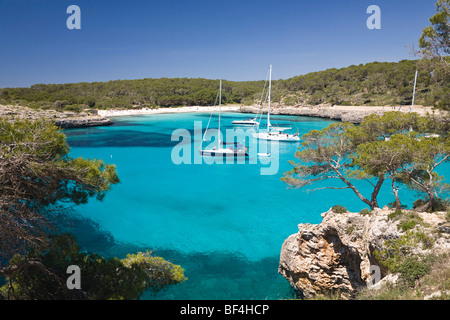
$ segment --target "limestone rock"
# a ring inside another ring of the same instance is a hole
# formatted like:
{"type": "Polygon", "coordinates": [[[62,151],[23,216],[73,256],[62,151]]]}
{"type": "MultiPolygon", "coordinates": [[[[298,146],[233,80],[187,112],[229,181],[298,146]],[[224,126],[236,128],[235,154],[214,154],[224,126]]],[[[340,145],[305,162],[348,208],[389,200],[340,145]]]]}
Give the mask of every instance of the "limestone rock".
{"type": "Polygon", "coordinates": [[[64,129],[69,128],[78,128],[96,126],[105,126],[110,125],[114,122],[107,118],[83,112],[77,113],[64,111],[46,110],[37,110],[22,106],[10,105],[6,106],[4,105],[0,105],[0,117],[4,116],[13,119],[35,119],[44,118],[53,120],[56,125],[64,129]]]}
{"type": "MultiPolygon", "coordinates": [[[[271,114],[307,116],[317,117],[338,120],[355,123],[361,123],[366,116],[370,114],[374,114],[381,115],[386,112],[393,111],[409,112],[410,108],[407,108],[399,106],[336,106],[325,104],[313,106],[302,105],[292,106],[287,106],[278,104],[274,104],[271,109],[271,114]]],[[[433,110],[431,107],[415,106],[414,111],[421,115],[429,114],[444,115],[448,116],[448,112],[433,110]]],[[[259,113],[261,110],[259,106],[244,106],[240,108],[240,112],[247,113],[259,113]]],[[[267,113],[267,106],[262,109],[262,113],[267,113]]]]}
{"type": "MultiPolygon", "coordinates": [[[[368,216],[357,213],[344,213],[340,214],[329,211],[322,214],[323,220],[320,224],[315,225],[307,223],[298,225],[299,232],[288,237],[283,244],[280,256],[279,273],[285,277],[295,289],[303,293],[304,297],[310,297],[320,294],[339,293],[343,298],[351,299],[356,292],[373,282],[371,266],[379,268],[381,280],[387,275],[387,271],[375,258],[374,251],[383,247],[386,241],[398,238],[404,233],[398,227],[398,221],[389,220],[388,215],[391,210],[379,209],[368,216]]],[[[448,251],[450,241],[446,234],[433,244],[437,248],[448,251]]],[[[436,214],[424,214],[430,216],[431,229],[436,227],[445,218],[436,214]]],[[[426,253],[415,248],[415,253],[426,253]]]]}

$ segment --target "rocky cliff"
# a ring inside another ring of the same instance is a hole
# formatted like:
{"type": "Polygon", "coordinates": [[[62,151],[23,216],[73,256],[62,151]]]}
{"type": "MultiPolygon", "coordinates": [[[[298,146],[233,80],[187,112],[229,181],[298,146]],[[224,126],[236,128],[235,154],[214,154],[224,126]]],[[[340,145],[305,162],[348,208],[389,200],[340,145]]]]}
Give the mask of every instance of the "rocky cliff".
{"type": "Polygon", "coordinates": [[[94,115],[84,112],[79,113],[71,112],[61,112],[53,110],[37,110],[22,106],[0,105],[0,117],[9,117],[17,119],[36,119],[43,118],[53,120],[55,124],[65,129],[68,128],[76,128],[96,126],[103,126],[110,125],[113,123],[110,119],[96,115],[94,115]]]}
{"type": "MultiPolygon", "coordinates": [[[[366,287],[367,283],[374,284],[374,266],[378,267],[380,272],[380,280],[388,274],[387,269],[378,261],[374,252],[383,249],[387,241],[398,239],[407,232],[398,227],[401,220],[389,218],[391,211],[386,208],[367,215],[362,215],[358,213],[335,213],[330,210],[322,215],[323,221],[316,225],[306,223],[299,225],[299,232],[290,236],[282,246],[279,265],[279,273],[285,277],[295,289],[299,290],[307,298],[322,294],[338,293],[343,298],[351,298],[361,289],[366,287]]],[[[447,231],[447,223],[444,214],[419,213],[427,227],[420,225],[416,227],[433,237],[432,248],[423,249],[420,245],[413,248],[409,248],[412,254],[424,254],[430,250],[450,252],[450,236],[447,231]],[[436,233],[440,234],[439,238],[435,239],[436,233]]]]}

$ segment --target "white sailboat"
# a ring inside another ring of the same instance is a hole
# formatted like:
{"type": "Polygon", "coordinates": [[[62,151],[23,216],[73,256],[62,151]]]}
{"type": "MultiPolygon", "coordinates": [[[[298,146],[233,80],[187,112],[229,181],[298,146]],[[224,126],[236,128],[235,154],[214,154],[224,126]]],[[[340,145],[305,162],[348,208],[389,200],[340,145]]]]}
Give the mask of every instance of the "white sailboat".
{"type": "MultiPolygon", "coordinates": [[[[221,139],[221,133],[220,129],[221,123],[221,100],[222,84],[222,80],[220,80],[219,99],[219,121],[217,141],[217,146],[215,146],[211,149],[204,149],[200,148],[200,153],[202,156],[221,157],[248,157],[247,148],[244,147],[237,143],[230,143],[232,144],[224,143],[221,139]],[[224,149],[223,145],[232,145],[229,147],[224,149]]],[[[207,127],[206,132],[208,130],[207,127]]]]}
{"type": "Polygon", "coordinates": [[[292,128],[288,127],[281,127],[273,126],[270,122],[270,118],[271,96],[271,83],[272,69],[272,65],[270,65],[269,74],[269,85],[268,104],[267,123],[267,127],[266,131],[260,131],[258,128],[258,132],[253,133],[253,137],[257,139],[268,140],[272,140],[286,142],[296,142],[300,141],[300,137],[296,134],[288,134],[283,132],[292,128]]]}
{"type": "Polygon", "coordinates": [[[254,126],[259,124],[256,117],[254,118],[249,118],[242,120],[236,120],[232,121],[232,124],[236,125],[247,126],[254,126]]]}

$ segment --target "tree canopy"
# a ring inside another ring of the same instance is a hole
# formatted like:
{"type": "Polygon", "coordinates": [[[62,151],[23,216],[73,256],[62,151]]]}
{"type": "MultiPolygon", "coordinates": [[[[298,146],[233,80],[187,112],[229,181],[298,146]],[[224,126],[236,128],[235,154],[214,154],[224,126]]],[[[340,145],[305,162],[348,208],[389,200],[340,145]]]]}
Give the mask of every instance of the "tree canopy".
{"type": "MultiPolygon", "coordinates": [[[[287,105],[315,105],[325,103],[336,105],[411,105],[415,70],[419,69],[419,77],[417,83],[416,104],[448,108],[449,82],[442,78],[435,77],[429,67],[414,60],[404,60],[396,63],[376,62],[351,66],[339,69],[330,69],[293,77],[285,80],[273,80],[272,85],[272,101],[287,105]]],[[[37,84],[27,88],[8,88],[0,89],[0,103],[25,105],[36,108],[46,108],[78,111],[89,108],[107,109],[112,108],[174,107],[189,105],[207,106],[217,104],[218,80],[178,78],[162,78],[158,79],[120,80],[104,82],[61,84],[37,84]]],[[[259,102],[264,86],[264,80],[239,82],[233,81],[223,81],[222,104],[232,103],[251,104],[259,102]]]]}
{"type": "Polygon", "coordinates": [[[437,13],[430,18],[431,26],[426,27],[423,31],[422,35],[419,40],[419,44],[422,49],[422,54],[429,58],[440,58],[444,64],[448,67],[448,63],[442,58],[450,54],[450,0],[438,0],[436,3],[436,7],[437,13]]]}
{"type": "Polygon", "coordinates": [[[7,283],[0,291],[0,299],[137,299],[145,289],[158,290],[165,286],[185,281],[183,269],[159,257],[152,257],[149,252],[133,254],[122,260],[114,258],[106,259],[100,256],[82,251],[71,235],[60,235],[55,225],[56,218],[66,213],[71,205],[86,203],[92,196],[102,200],[111,186],[119,182],[115,166],[98,159],[71,158],[64,134],[49,120],[23,120],[0,118],[0,277],[7,277],[7,283]],[[81,268],[83,275],[83,290],[68,290],[65,280],[67,267],[74,264],[81,268]]]}
{"type": "Polygon", "coordinates": [[[303,136],[302,147],[296,152],[295,157],[301,161],[299,163],[291,162],[294,167],[291,171],[286,172],[282,180],[292,187],[301,188],[322,181],[333,179],[344,183],[340,187],[330,182],[319,189],[351,189],[358,197],[362,201],[373,209],[379,207],[377,199],[378,192],[386,179],[390,179],[396,207],[400,209],[401,205],[397,189],[397,183],[404,183],[409,187],[426,195],[427,201],[417,210],[429,210],[438,199],[439,191],[445,190],[448,186],[436,171],[436,167],[449,160],[450,154],[449,122],[429,116],[421,117],[414,113],[388,112],[381,116],[373,114],[365,118],[361,125],[357,126],[347,123],[339,123],[333,124],[319,131],[315,130],[303,136]],[[369,197],[362,194],[352,181],[365,180],[371,185],[372,191],[369,197]]]}
{"type": "Polygon", "coordinates": [[[145,290],[159,290],[168,285],[176,284],[186,280],[182,268],[159,257],[154,257],[148,252],[127,255],[126,259],[120,259],[113,257],[108,259],[93,253],[88,253],[81,250],[73,236],[65,234],[51,237],[49,244],[45,251],[33,249],[23,255],[17,255],[9,261],[9,266],[2,272],[8,277],[9,283],[0,288],[0,299],[31,300],[83,300],[136,299],[140,297],[145,290]],[[68,276],[66,272],[69,265],[77,265],[81,271],[81,288],[77,290],[69,289],[66,284],[68,276]]]}

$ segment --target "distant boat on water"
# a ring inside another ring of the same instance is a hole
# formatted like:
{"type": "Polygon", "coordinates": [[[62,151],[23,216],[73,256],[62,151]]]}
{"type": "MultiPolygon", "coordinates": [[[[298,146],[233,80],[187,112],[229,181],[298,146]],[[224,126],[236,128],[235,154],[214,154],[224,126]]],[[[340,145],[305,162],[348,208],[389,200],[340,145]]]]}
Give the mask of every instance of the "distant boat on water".
{"type": "Polygon", "coordinates": [[[254,126],[259,125],[259,121],[258,123],[256,116],[255,118],[248,118],[244,120],[236,120],[232,121],[232,124],[237,125],[250,126],[254,126]]]}
{"type": "MultiPolygon", "coordinates": [[[[217,146],[215,146],[211,149],[204,149],[200,148],[200,152],[201,156],[222,157],[248,157],[247,148],[246,148],[238,143],[226,143],[221,140],[221,133],[220,129],[221,125],[221,98],[222,84],[222,80],[220,80],[219,99],[219,121],[217,142],[217,146]],[[228,145],[228,148],[224,148],[223,145],[228,145]]],[[[206,127],[205,136],[208,129],[208,127],[206,127]]],[[[209,122],[208,125],[209,127],[209,122]]]]}
{"type": "Polygon", "coordinates": [[[288,134],[283,132],[292,128],[288,127],[279,127],[273,126],[270,122],[270,118],[271,96],[271,85],[272,69],[272,65],[270,65],[269,74],[269,83],[268,104],[267,123],[267,127],[266,131],[260,131],[258,123],[258,132],[253,133],[253,137],[257,139],[266,140],[270,140],[286,142],[297,142],[301,140],[298,134],[288,134]]]}

